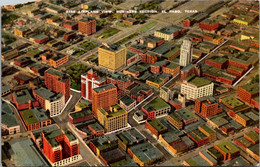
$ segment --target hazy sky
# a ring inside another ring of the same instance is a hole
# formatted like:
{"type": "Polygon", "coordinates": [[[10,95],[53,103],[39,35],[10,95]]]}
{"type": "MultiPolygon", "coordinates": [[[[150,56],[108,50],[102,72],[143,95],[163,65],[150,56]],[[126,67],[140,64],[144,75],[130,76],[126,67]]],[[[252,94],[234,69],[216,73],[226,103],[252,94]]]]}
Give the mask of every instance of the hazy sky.
{"type": "Polygon", "coordinates": [[[25,3],[31,1],[35,1],[33,0],[0,0],[0,4],[1,6],[4,5],[14,5],[20,3],[25,3]]]}

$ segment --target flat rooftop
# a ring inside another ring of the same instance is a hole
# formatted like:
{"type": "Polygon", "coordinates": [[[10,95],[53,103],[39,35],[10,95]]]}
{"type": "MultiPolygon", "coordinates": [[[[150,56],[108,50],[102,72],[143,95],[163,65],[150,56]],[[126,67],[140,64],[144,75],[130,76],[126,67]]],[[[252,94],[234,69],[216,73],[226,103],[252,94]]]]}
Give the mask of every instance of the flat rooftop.
{"type": "Polygon", "coordinates": [[[187,82],[196,86],[199,87],[210,84],[212,82],[210,80],[203,78],[198,77],[194,74],[190,76],[185,79],[186,82],[187,80],[187,82]]]}
{"type": "Polygon", "coordinates": [[[166,128],[159,120],[155,119],[149,121],[147,121],[151,126],[159,132],[162,131],[167,130],[167,126],[166,128]]]}
{"type": "Polygon", "coordinates": [[[226,153],[230,153],[231,154],[239,151],[239,149],[229,141],[225,140],[227,141],[222,141],[221,143],[214,145],[217,147],[222,150],[222,151],[226,153]]]}
{"type": "Polygon", "coordinates": [[[164,101],[164,100],[159,97],[158,97],[154,99],[146,105],[144,107],[148,112],[161,109],[166,107],[170,107],[170,105],[164,101]]]}
{"type": "Polygon", "coordinates": [[[106,85],[98,87],[99,88],[97,88],[92,89],[96,92],[102,92],[110,89],[117,88],[112,84],[106,84],[106,85]]]}
{"type": "Polygon", "coordinates": [[[179,115],[180,115],[181,118],[185,120],[193,119],[197,117],[192,113],[192,112],[187,109],[183,108],[185,109],[180,109],[176,111],[175,112],[179,115]]]}
{"type": "Polygon", "coordinates": [[[242,102],[242,101],[231,95],[226,97],[225,97],[221,99],[222,101],[228,104],[234,108],[245,104],[242,102]]]}
{"type": "Polygon", "coordinates": [[[3,124],[4,124],[8,127],[19,126],[19,125],[13,112],[11,107],[6,102],[2,101],[1,109],[2,123],[3,124]]]}
{"type": "Polygon", "coordinates": [[[11,155],[15,164],[15,166],[49,166],[49,165],[44,159],[41,155],[38,150],[34,145],[34,144],[30,138],[24,138],[22,139],[15,139],[11,141],[9,141],[9,143],[11,147],[11,155]]]}
{"type": "Polygon", "coordinates": [[[152,160],[159,159],[163,157],[163,153],[157,149],[154,145],[148,142],[144,142],[144,143],[139,144],[131,147],[129,148],[141,162],[146,162],[152,160]]]}
{"type": "Polygon", "coordinates": [[[25,122],[27,125],[36,124],[40,122],[49,120],[48,116],[47,116],[45,111],[42,109],[38,108],[34,108],[32,109],[24,110],[20,112],[23,117],[25,122]]]}

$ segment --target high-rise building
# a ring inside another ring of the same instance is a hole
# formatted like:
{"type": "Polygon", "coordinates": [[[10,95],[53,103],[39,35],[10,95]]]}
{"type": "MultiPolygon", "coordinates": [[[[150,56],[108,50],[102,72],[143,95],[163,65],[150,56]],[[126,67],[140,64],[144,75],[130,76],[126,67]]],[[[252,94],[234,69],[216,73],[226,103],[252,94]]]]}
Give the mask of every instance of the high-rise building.
{"type": "Polygon", "coordinates": [[[106,79],[99,76],[98,76],[97,72],[94,72],[93,69],[90,69],[86,74],[82,75],[81,76],[81,96],[86,99],[90,101],[92,101],[92,89],[96,88],[100,86],[105,85],[106,79]]]}
{"type": "Polygon", "coordinates": [[[181,47],[180,59],[179,64],[181,66],[186,66],[192,62],[192,42],[188,39],[184,39],[182,44],[181,47]]]}
{"type": "Polygon", "coordinates": [[[105,44],[100,47],[99,46],[98,53],[98,60],[99,66],[102,66],[108,69],[115,71],[125,66],[126,64],[126,56],[127,52],[126,48],[121,46],[117,44],[110,45],[106,44],[105,44]]]}
{"type": "Polygon", "coordinates": [[[101,86],[92,90],[92,110],[93,114],[97,119],[97,112],[99,108],[103,108],[105,111],[109,110],[110,106],[116,104],[117,104],[117,87],[112,84],[106,84],[108,85],[101,86]]]}
{"type": "Polygon", "coordinates": [[[78,21],[78,31],[83,33],[87,35],[90,35],[95,33],[96,31],[96,20],[90,17],[86,18],[84,18],[78,21]]]}
{"type": "Polygon", "coordinates": [[[61,72],[52,68],[50,68],[44,72],[44,82],[46,87],[56,93],[60,93],[64,95],[65,95],[65,103],[67,102],[70,96],[70,77],[64,73],[61,72]]]}
{"type": "Polygon", "coordinates": [[[43,153],[48,159],[51,162],[52,166],[60,166],[67,165],[72,162],[76,162],[78,160],[82,159],[82,158],[79,153],[79,142],[77,138],[69,131],[67,130],[63,131],[63,130],[58,129],[53,131],[48,132],[42,131],[44,132],[40,135],[42,136],[42,140],[43,150],[42,148],[43,153]]]}
{"type": "Polygon", "coordinates": [[[198,77],[194,74],[185,79],[181,85],[181,93],[184,94],[187,99],[194,99],[194,100],[201,97],[208,96],[212,96],[213,94],[214,83],[207,79],[198,77]]]}
{"type": "Polygon", "coordinates": [[[127,115],[128,115],[127,111],[126,111],[117,104],[110,106],[110,109],[108,110],[104,110],[103,108],[99,108],[97,112],[97,118],[101,125],[104,126],[106,132],[110,132],[116,130],[126,127],[127,127],[127,115]]]}
{"type": "Polygon", "coordinates": [[[210,96],[207,96],[203,97],[196,99],[195,104],[195,109],[194,107],[195,112],[199,114],[204,117],[208,117],[213,116],[221,112],[222,112],[222,108],[218,106],[220,105],[218,104],[217,100],[214,97],[210,96]]]}

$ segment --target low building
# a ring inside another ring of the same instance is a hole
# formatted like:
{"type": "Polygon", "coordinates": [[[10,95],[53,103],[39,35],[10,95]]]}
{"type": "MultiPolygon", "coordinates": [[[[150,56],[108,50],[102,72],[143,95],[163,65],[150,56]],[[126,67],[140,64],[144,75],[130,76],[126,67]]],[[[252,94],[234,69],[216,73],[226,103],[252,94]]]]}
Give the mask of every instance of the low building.
{"type": "Polygon", "coordinates": [[[126,65],[129,66],[133,65],[134,64],[140,60],[140,58],[139,54],[129,51],[127,51],[126,60],[126,65]]]}
{"type": "Polygon", "coordinates": [[[216,131],[212,129],[208,126],[206,125],[201,125],[203,126],[199,126],[198,129],[208,137],[209,137],[209,142],[213,142],[216,141],[217,137],[216,136],[216,131]]]}
{"type": "Polygon", "coordinates": [[[185,125],[187,125],[197,121],[198,120],[197,116],[187,109],[186,108],[182,108],[184,109],[176,110],[175,112],[182,120],[185,125]]]}
{"type": "Polygon", "coordinates": [[[49,39],[49,37],[45,35],[41,34],[37,34],[39,35],[36,35],[30,38],[30,40],[31,40],[39,44],[41,44],[47,42],[49,39]]]}
{"type": "Polygon", "coordinates": [[[217,160],[212,157],[209,153],[206,153],[208,152],[204,150],[204,151],[199,152],[199,155],[212,166],[216,166],[218,162],[217,160]]]}
{"type": "Polygon", "coordinates": [[[6,51],[1,53],[1,57],[2,61],[4,61],[9,60],[18,56],[18,50],[16,49],[11,49],[6,51]]]}
{"type": "Polygon", "coordinates": [[[136,104],[136,101],[127,95],[126,95],[120,99],[120,103],[119,103],[121,107],[127,111],[131,110],[136,104]]]}
{"type": "Polygon", "coordinates": [[[163,57],[169,60],[172,60],[176,58],[180,55],[180,47],[179,46],[177,47],[178,46],[175,47],[166,53],[161,57],[163,57]]]}
{"type": "Polygon", "coordinates": [[[2,101],[1,110],[2,121],[1,124],[2,136],[15,134],[20,132],[20,125],[19,125],[13,112],[12,109],[6,102],[2,101]]]}
{"type": "Polygon", "coordinates": [[[40,88],[33,90],[33,94],[36,100],[40,103],[41,107],[50,112],[50,116],[53,117],[61,114],[65,105],[65,97],[64,95],[59,93],[55,93],[50,90],[43,87],[40,87],[40,88]]]}
{"type": "Polygon", "coordinates": [[[221,56],[217,55],[219,56],[214,56],[210,58],[205,60],[205,64],[207,64],[216,68],[223,69],[227,67],[228,65],[228,59],[225,57],[221,56]]]}
{"type": "Polygon", "coordinates": [[[88,125],[88,129],[90,129],[90,130],[94,135],[95,136],[100,136],[104,134],[104,129],[100,124],[96,122],[96,123],[88,125]]]}
{"type": "Polygon", "coordinates": [[[120,132],[117,134],[116,135],[118,139],[118,144],[123,150],[127,152],[129,148],[130,147],[146,141],[146,137],[142,134],[135,128],[130,128],[132,129],[125,130],[121,132],[120,132]]]}
{"type": "Polygon", "coordinates": [[[154,135],[158,138],[160,134],[162,134],[168,131],[167,127],[166,127],[157,119],[153,119],[151,120],[147,120],[145,124],[145,128],[150,131],[152,135],[154,135]]]}
{"type": "Polygon", "coordinates": [[[21,27],[23,28],[16,29],[14,30],[14,34],[21,37],[24,37],[26,33],[30,31],[30,29],[26,27],[21,27]]]}
{"type": "Polygon", "coordinates": [[[34,78],[30,76],[23,72],[19,72],[18,74],[13,77],[13,78],[22,84],[25,84],[34,79],[34,78]]]}
{"type": "Polygon", "coordinates": [[[172,74],[170,75],[175,76],[179,74],[180,72],[180,66],[174,63],[170,63],[170,64],[164,67],[162,67],[162,71],[165,73],[172,74]]]}
{"type": "Polygon", "coordinates": [[[37,48],[35,49],[31,49],[28,51],[27,51],[26,55],[34,58],[38,57],[42,52],[42,50],[40,50],[37,48]]]}
{"type": "Polygon", "coordinates": [[[91,140],[90,139],[89,145],[90,149],[98,156],[100,156],[101,153],[105,152],[118,148],[118,138],[113,134],[109,134],[107,135],[103,135],[98,137],[91,140]]]}
{"type": "Polygon", "coordinates": [[[168,64],[168,61],[166,60],[161,60],[163,61],[158,61],[153,64],[151,64],[150,72],[151,71],[153,73],[160,73],[164,67],[168,64]]]}
{"type": "Polygon", "coordinates": [[[241,86],[238,87],[237,96],[240,99],[249,104],[251,104],[251,103],[253,99],[254,98],[259,96],[259,88],[258,83],[253,83],[255,84],[248,84],[241,86]]]}
{"type": "Polygon", "coordinates": [[[28,65],[32,62],[30,57],[22,57],[14,60],[14,64],[20,67],[24,67],[28,65]]]}
{"type": "Polygon", "coordinates": [[[77,30],[78,28],[78,23],[73,21],[67,21],[69,22],[65,22],[63,25],[64,27],[70,30],[77,30]]]}
{"type": "Polygon", "coordinates": [[[63,36],[63,39],[66,41],[70,41],[76,38],[77,37],[76,33],[72,31],[72,32],[65,33],[63,36]]]}
{"type": "Polygon", "coordinates": [[[68,118],[69,118],[69,122],[72,124],[74,124],[82,122],[87,121],[94,118],[92,112],[90,108],[84,108],[86,109],[82,109],[82,110],[69,113],[68,118]]]}
{"type": "Polygon", "coordinates": [[[127,116],[128,116],[126,111],[117,104],[111,106],[109,111],[105,111],[103,108],[99,108],[97,112],[97,118],[99,122],[104,128],[106,132],[110,132],[116,130],[126,127],[127,127],[127,116]]]}
{"type": "Polygon", "coordinates": [[[236,116],[235,115],[235,113],[240,112],[244,112],[249,110],[250,108],[250,107],[240,100],[235,97],[231,95],[223,98],[220,98],[219,101],[220,102],[226,106],[227,108],[228,106],[229,111],[229,115],[232,117],[236,116]]]}
{"type": "Polygon", "coordinates": [[[183,28],[175,25],[172,26],[163,28],[154,32],[154,36],[156,37],[163,38],[165,40],[169,41],[178,36],[186,32],[186,29],[183,28]]]}
{"type": "Polygon", "coordinates": [[[39,152],[38,153],[37,149],[34,144],[30,138],[23,138],[21,139],[15,139],[8,142],[10,146],[10,150],[8,151],[10,154],[11,158],[13,161],[15,166],[47,166],[49,165],[39,152]]]}
{"type": "Polygon", "coordinates": [[[256,160],[258,161],[259,159],[259,144],[260,143],[256,144],[246,149],[246,152],[252,157],[256,160]]]}
{"type": "Polygon", "coordinates": [[[143,63],[150,64],[154,64],[159,58],[158,59],[159,56],[153,52],[147,52],[141,55],[142,60],[141,58],[141,60],[143,63]]]}
{"type": "Polygon", "coordinates": [[[214,31],[218,29],[219,27],[219,23],[213,20],[209,19],[206,19],[202,21],[199,23],[199,28],[203,30],[210,31],[214,31]]]}
{"type": "Polygon", "coordinates": [[[158,97],[156,98],[151,101],[146,105],[141,108],[141,109],[146,115],[148,120],[155,118],[156,118],[160,117],[165,116],[169,113],[171,109],[170,105],[165,102],[165,101],[158,97]]]}
{"type": "Polygon", "coordinates": [[[69,60],[69,56],[67,55],[59,54],[55,56],[54,56],[49,59],[49,64],[54,67],[56,68],[68,62],[69,60]]]}
{"type": "Polygon", "coordinates": [[[146,142],[130,147],[128,151],[129,156],[139,165],[142,166],[147,166],[153,164],[153,162],[154,162],[163,158],[163,153],[157,149],[154,145],[148,142],[146,142]]]}
{"type": "Polygon", "coordinates": [[[149,87],[144,85],[140,85],[138,86],[137,86],[130,90],[130,94],[129,92],[131,98],[135,100],[136,100],[137,104],[138,103],[144,100],[147,96],[151,95],[153,91],[152,88],[149,87]]]}
{"type": "Polygon", "coordinates": [[[122,21],[122,22],[126,24],[133,25],[137,23],[137,20],[133,18],[127,18],[122,21]]]}
{"type": "Polygon", "coordinates": [[[235,113],[234,117],[233,117],[235,121],[239,123],[245,127],[247,127],[249,124],[251,120],[249,120],[251,119],[247,117],[247,116],[240,112],[236,112],[238,113],[235,113]]]}
{"type": "Polygon", "coordinates": [[[197,129],[195,130],[194,130],[188,133],[187,136],[196,143],[197,147],[199,147],[208,143],[209,141],[209,137],[208,137],[203,133],[197,129]]]}
{"type": "Polygon", "coordinates": [[[179,115],[175,113],[170,113],[172,114],[169,114],[167,118],[168,122],[174,126],[178,129],[182,129],[183,127],[183,123],[182,119],[179,115]]]}
{"type": "Polygon", "coordinates": [[[176,109],[174,110],[178,110],[182,108],[183,108],[184,104],[180,101],[177,99],[173,99],[175,100],[170,100],[169,103],[170,104],[176,109]]]}
{"type": "Polygon", "coordinates": [[[154,74],[146,79],[146,84],[150,85],[151,86],[156,88],[160,88],[162,86],[169,80],[171,75],[166,73],[163,73],[159,74],[154,74]]]}
{"type": "Polygon", "coordinates": [[[255,131],[252,131],[248,132],[244,134],[244,138],[251,142],[251,143],[255,144],[259,143],[259,137],[258,133],[254,132],[255,131]]]}
{"type": "Polygon", "coordinates": [[[126,157],[126,155],[121,149],[117,148],[106,152],[101,153],[99,157],[104,163],[105,164],[108,166],[109,166],[109,164],[122,160],[124,160],[126,157]],[[111,156],[112,155],[114,156],[111,156]]]}
{"type": "Polygon", "coordinates": [[[231,160],[239,156],[240,154],[240,153],[239,149],[235,146],[229,141],[222,141],[222,142],[213,146],[214,148],[215,149],[223,155],[223,157],[224,161],[229,160],[231,160]]]}
{"type": "Polygon", "coordinates": [[[145,46],[149,48],[154,48],[163,44],[164,43],[164,39],[162,38],[157,37],[153,36],[149,35],[151,36],[146,36],[141,39],[140,38],[140,43],[145,46]]]}
{"type": "Polygon", "coordinates": [[[40,128],[51,124],[51,118],[50,120],[46,113],[42,108],[32,108],[34,109],[29,109],[20,111],[20,114],[27,129],[27,131],[35,130],[40,128]]]}
{"type": "Polygon", "coordinates": [[[22,110],[29,109],[33,107],[38,107],[39,105],[38,101],[35,100],[31,95],[27,89],[22,89],[24,90],[15,91],[15,92],[11,94],[11,99],[12,103],[14,103],[17,109],[18,110],[22,110]]]}

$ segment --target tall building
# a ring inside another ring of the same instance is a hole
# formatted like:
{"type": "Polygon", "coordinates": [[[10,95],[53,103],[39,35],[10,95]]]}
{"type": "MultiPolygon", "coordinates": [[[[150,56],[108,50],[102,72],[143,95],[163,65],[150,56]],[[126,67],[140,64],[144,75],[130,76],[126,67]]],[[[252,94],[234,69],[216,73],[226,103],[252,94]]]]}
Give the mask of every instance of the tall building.
{"type": "Polygon", "coordinates": [[[184,39],[182,44],[181,47],[180,58],[179,65],[182,66],[186,66],[192,62],[192,42],[188,39],[184,39]]]}
{"type": "Polygon", "coordinates": [[[112,84],[106,84],[108,85],[101,86],[92,90],[92,110],[93,114],[97,119],[97,112],[99,108],[103,108],[105,111],[109,110],[110,106],[116,104],[117,104],[117,87],[112,84]]]}
{"type": "Polygon", "coordinates": [[[90,35],[95,33],[96,31],[96,20],[90,17],[86,18],[85,18],[78,21],[78,31],[83,33],[87,35],[90,35]]]}
{"type": "Polygon", "coordinates": [[[58,129],[53,131],[47,132],[43,131],[42,135],[41,133],[42,139],[42,144],[43,148],[42,149],[43,153],[48,159],[51,162],[52,166],[60,166],[67,165],[70,163],[75,162],[78,160],[82,159],[82,158],[79,153],[79,142],[77,138],[69,131],[67,130],[63,131],[63,130],[58,129]]]}
{"type": "Polygon", "coordinates": [[[205,96],[207,97],[203,97],[196,99],[195,104],[195,109],[194,107],[195,112],[199,114],[204,117],[210,117],[215,115],[221,112],[222,112],[222,108],[219,105],[217,101],[214,97],[210,96],[205,96]]]}
{"type": "Polygon", "coordinates": [[[64,73],[61,72],[52,68],[50,68],[44,72],[44,82],[46,87],[51,90],[57,93],[61,93],[61,94],[65,95],[65,103],[67,102],[70,96],[70,77],[64,73]]]}
{"type": "Polygon", "coordinates": [[[116,130],[126,127],[127,127],[127,115],[128,115],[127,111],[126,111],[117,104],[110,106],[110,109],[108,110],[104,110],[103,108],[99,108],[97,112],[97,118],[101,125],[104,127],[106,132],[110,132],[116,130]]]}
{"type": "Polygon", "coordinates": [[[92,89],[96,88],[100,86],[105,85],[106,79],[99,76],[98,76],[97,72],[94,72],[93,69],[90,69],[86,74],[82,75],[81,76],[81,96],[86,99],[90,101],[92,101],[92,89]]]}
{"type": "Polygon", "coordinates": [[[105,44],[98,48],[98,60],[99,66],[102,66],[108,69],[115,71],[125,66],[126,66],[126,56],[127,52],[126,48],[116,44],[111,45],[105,44]]]}
{"type": "Polygon", "coordinates": [[[187,99],[194,99],[194,100],[201,97],[208,96],[212,96],[213,94],[214,83],[209,80],[208,80],[204,78],[196,77],[196,75],[194,74],[185,79],[181,85],[181,93],[185,95],[187,99]]]}

